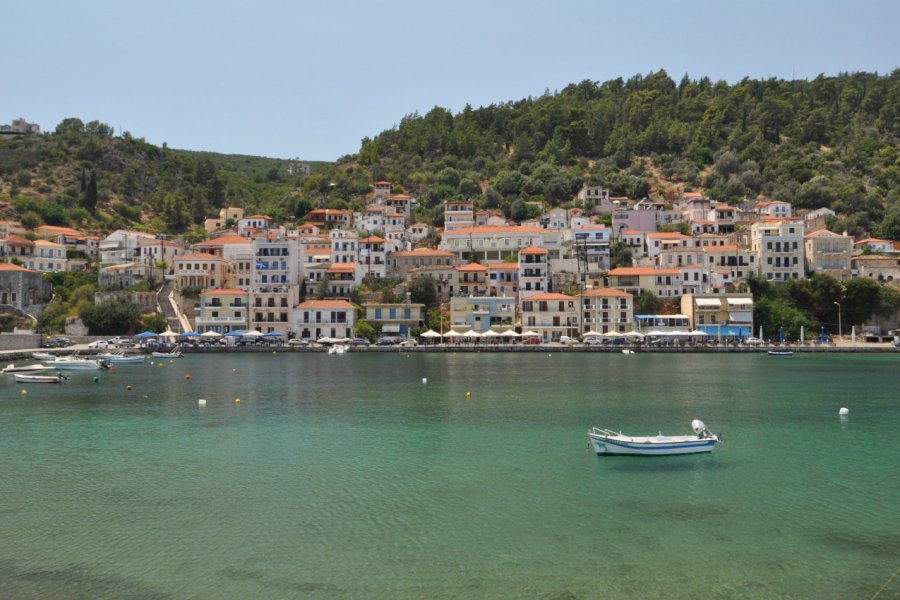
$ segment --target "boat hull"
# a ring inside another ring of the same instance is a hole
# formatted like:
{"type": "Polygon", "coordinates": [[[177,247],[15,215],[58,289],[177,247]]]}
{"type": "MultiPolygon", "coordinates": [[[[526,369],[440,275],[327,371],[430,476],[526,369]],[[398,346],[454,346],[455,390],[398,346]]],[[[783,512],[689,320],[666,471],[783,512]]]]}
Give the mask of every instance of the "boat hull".
{"type": "Polygon", "coordinates": [[[53,363],[51,368],[58,370],[98,370],[102,367],[98,361],[90,360],[66,361],[58,360],[53,363]]]}
{"type": "Polygon", "coordinates": [[[15,373],[14,378],[16,382],[25,383],[61,383],[65,378],[60,375],[27,375],[15,373]]]}
{"type": "Polygon", "coordinates": [[[183,356],[180,352],[178,353],[151,352],[151,356],[154,358],[180,358],[183,356]]]}
{"type": "Polygon", "coordinates": [[[588,435],[592,448],[597,455],[665,456],[704,453],[712,452],[719,439],[715,436],[708,438],[701,438],[694,436],[687,436],[648,438],[635,439],[624,436],[607,436],[590,433],[588,435]]]}
{"type": "Polygon", "coordinates": [[[52,370],[54,367],[38,364],[36,365],[30,365],[22,367],[17,367],[14,365],[10,365],[3,369],[0,373],[8,374],[23,373],[31,373],[52,370]]]}
{"type": "Polygon", "coordinates": [[[107,354],[105,355],[98,355],[97,358],[115,364],[142,363],[146,361],[143,356],[136,356],[114,355],[107,354]]]}

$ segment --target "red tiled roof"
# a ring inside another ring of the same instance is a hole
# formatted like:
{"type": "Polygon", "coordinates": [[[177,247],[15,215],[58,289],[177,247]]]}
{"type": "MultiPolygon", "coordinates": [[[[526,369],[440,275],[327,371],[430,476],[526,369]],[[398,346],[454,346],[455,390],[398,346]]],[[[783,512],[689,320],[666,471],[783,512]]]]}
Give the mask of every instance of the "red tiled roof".
{"type": "Polygon", "coordinates": [[[245,295],[249,293],[245,290],[235,289],[214,289],[212,290],[208,290],[201,292],[200,296],[207,295],[245,295]]]}
{"type": "Polygon", "coordinates": [[[539,255],[548,254],[548,251],[546,249],[535,246],[529,246],[519,251],[519,255],[539,255]]]}
{"type": "Polygon", "coordinates": [[[557,293],[549,292],[531,295],[526,298],[525,297],[525,301],[531,301],[535,300],[539,301],[566,300],[571,300],[575,298],[575,297],[557,293]]]}
{"type": "Polygon", "coordinates": [[[355,310],[353,305],[349,301],[343,300],[329,300],[308,300],[295,306],[298,309],[348,309],[355,310]]]}
{"type": "Polygon", "coordinates": [[[668,274],[677,274],[681,272],[677,269],[661,269],[641,267],[620,267],[609,271],[608,276],[638,276],[668,274]]]}
{"type": "Polygon", "coordinates": [[[199,252],[197,253],[187,254],[175,257],[175,261],[192,260],[214,260],[219,261],[224,260],[212,254],[199,252]]]}
{"type": "Polygon", "coordinates": [[[456,268],[457,271],[468,272],[478,272],[487,271],[487,267],[478,263],[467,263],[469,264],[462,265],[456,268]]]}
{"type": "Polygon", "coordinates": [[[584,291],[583,295],[587,297],[630,297],[631,294],[615,288],[594,288],[589,290],[584,291]]]}

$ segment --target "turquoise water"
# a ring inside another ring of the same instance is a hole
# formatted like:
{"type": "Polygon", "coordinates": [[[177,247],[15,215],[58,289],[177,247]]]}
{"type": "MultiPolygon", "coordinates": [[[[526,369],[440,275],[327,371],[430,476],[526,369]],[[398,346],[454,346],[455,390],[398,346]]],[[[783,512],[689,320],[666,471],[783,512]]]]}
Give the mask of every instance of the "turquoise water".
{"type": "MultiPolygon", "coordinates": [[[[710,598],[871,598],[900,566],[900,401],[900,356],[839,356],[542,354],[297,354],[192,356],[158,365],[122,365],[91,384],[92,373],[75,373],[65,386],[26,386],[4,378],[0,388],[0,598],[710,598]],[[636,434],[685,433],[696,416],[726,440],[712,455],[659,458],[597,457],[589,451],[585,433],[590,426],[606,426],[636,434]],[[850,418],[837,417],[840,406],[850,408],[850,418]]],[[[900,574],[878,597],[900,596],[900,574]]]]}

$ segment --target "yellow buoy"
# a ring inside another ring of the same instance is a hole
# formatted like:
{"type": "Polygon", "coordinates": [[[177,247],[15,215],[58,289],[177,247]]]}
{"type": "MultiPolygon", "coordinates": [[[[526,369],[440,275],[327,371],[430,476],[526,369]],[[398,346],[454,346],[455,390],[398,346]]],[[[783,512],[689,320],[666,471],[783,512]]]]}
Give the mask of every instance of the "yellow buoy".
{"type": "Polygon", "coordinates": [[[21,395],[23,396],[27,395],[27,390],[23,389],[21,391],[21,395]]]}
{"type": "Polygon", "coordinates": [[[235,401],[234,399],[235,404],[240,404],[241,401],[240,398],[235,398],[235,401]]]}
{"type": "Polygon", "coordinates": [[[471,392],[466,392],[466,398],[469,399],[470,399],[472,395],[471,392]]]}

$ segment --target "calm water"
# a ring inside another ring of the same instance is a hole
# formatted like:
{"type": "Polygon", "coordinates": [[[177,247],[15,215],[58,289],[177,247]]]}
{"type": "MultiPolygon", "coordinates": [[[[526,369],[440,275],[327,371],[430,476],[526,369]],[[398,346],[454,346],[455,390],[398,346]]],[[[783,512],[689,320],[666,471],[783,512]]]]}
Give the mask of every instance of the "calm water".
{"type": "MultiPolygon", "coordinates": [[[[900,565],[900,356],[858,356],[486,354],[395,354],[307,354],[195,356],[159,365],[123,365],[92,383],[93,373],[75,374],[65,386],[23,386],[7,378],[0,383],[0,598],[222,598],[871,598],[900,565]],[[589,451],[585,433],[594,424],[637,434],[685,433],[696,416],[726,440],[712,455],[662,458],[597,457],[589,451]],[[850,407],[850,418],[837,417],[840,406],[850,407]]],[[[878,597],[900,596],[900,574],[878,597]]]]}

